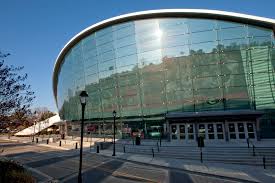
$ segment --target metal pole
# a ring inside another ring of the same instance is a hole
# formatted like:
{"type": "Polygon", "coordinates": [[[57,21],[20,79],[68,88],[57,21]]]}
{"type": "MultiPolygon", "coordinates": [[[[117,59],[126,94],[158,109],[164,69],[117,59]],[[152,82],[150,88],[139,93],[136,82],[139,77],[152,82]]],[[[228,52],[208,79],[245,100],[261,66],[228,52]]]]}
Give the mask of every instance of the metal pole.
{"type": "Polygon", "coordinates": [[[81,104],[82,108],[82,113],[81,128],[81,134],[80,149],[80,155],[79,170],[78,179],[78,183],[82,183],[82,157],[83,141],[83,132],[84,120],[84,116],[85,104],[81,104]]]}
{"type": "Polygon", "coordinates": [[[202,147],[200,147],[200,156],[201,164],[203,162],[202,153],[202,147]]]}
{"type": "MultiPolygon", "coordinates": [[[[34,142],[35,125],[33,126],[33,135],[32,135],[32,142],[34,142]]],[[[35,123],[34,123],[35,124],[35,123]]]]}
{"type": "Polygon", "coordinates": [[[115,127],[116,129],[115,122],[115,118],[116,118],[114,114],[114,124],[113,122],[114,127],[112,128],[114,128],[113,133],[113,155],[111,156],[115,156],[115,127]]]}
{"type": "Polygon", "coordinates": [[[265,170],[266,168],[266,160],[264,155],[263,157],[263,164],[265,170]]]}

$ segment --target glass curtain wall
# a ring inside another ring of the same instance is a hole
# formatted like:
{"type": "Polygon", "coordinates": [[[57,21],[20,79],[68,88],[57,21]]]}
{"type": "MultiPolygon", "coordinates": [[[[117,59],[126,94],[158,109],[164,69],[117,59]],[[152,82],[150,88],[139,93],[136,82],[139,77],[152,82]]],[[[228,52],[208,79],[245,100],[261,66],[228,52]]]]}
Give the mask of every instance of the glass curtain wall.
{"type": "Polygon", "coordinates": [[[173,111],[187,112],[194,111],[253,109],[275,109],[274,96],[274,65],[275,61],[274,36],[271,30],[249,25],[218,20],[182,18],[161,18],[132,21],[111,26],[92,33],[82,40],[69,51],[64,59],[58,75],[58,89],[57,98],[61,118],[68,120],[80,120],[80,105],[78,97],[80,91],[85,89],[89,94],[85,118],[101,120],[111,118],[113,109],[117,111],[118,118],[139,118],[143,121],[153,116],[164,116],[165,113],[173,111]]]}

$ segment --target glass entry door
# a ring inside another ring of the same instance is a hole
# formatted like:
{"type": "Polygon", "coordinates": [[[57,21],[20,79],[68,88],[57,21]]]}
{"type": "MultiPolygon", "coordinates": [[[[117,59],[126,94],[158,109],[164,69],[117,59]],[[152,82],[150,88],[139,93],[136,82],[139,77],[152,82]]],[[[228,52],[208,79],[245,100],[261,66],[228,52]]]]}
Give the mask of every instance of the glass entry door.
{"type": "Polygon", "coordinates": [[[213,141],[214,140],[225,140],[224,129],[224,127],[223,123],[219,122],[214,122],[212,123],[202,123],[198,124],[198,135],[204,137],[205,140],[213,141]]]}
{"type": "Polygon", "coordinates": [[[246,123],[247,128],[248,138],[253,139],[255,139],[256,135],[255,134],[255,124],[250,122],[246,123]]]}
{"type": "Polygon", "coordinates": [[[171,139],[173,140],[177,140],[178,138],[178,134],[177,125],[171,125],[171,139]]]}
{"type": "Polygon", "coordinates": [[[228,125],[229,139],[232,140],[246,140],[247,138],[254,139],[256,138],[255,123],[251,122],[229,122],[228,125]]]}
{"type": "Polygon", "coordinates": [[[195,135],[194,132],[195,131],[194,128],[195,125],[191,123],[192,124],[186,123],[181,123],[177,124],[171,124],[170,127],[171,132],[171,136],[170,136],[172,141],[175,140],[183,142],[183,141],[187,141],[194,140],[195,135]]]}

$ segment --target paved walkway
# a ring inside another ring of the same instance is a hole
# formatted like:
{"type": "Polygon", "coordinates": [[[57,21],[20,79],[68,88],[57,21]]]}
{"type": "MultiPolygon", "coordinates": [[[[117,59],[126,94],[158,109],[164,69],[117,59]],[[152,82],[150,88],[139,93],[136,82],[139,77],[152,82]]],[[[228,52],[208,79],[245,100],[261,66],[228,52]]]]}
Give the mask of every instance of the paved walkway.
{"type": "MultiPolygon", "coordinates": [[[[245,165],[236,165],[217,163],[213,163],[205,162],[201,163],[198,161],[191,161],[179,159],[165,158],[161,158],[144,155],[129,154],[120,152],[116,152],[116,156],[114,157],[112,155],[112,150],[101,150],[100,153],[101,155],[110,157],[122,159],[135,162],[146,164],[150,164],[156,166],[173,168],[182,170],[190,172],[190,173],[195,172],[199,172],[203,174],[209,174],[214,175],[218,177],[228,177],[235,178],[250,182],[268,182],[272,183],[275,182],[275,169],[268,167],[265,169],[262,167],[251,166],[245,165]]],[[[48,146],[65,150],[74,149],[74,147],[70,144],[74,141],[69,142],[67,139],[68,146],[64,146],[60,147],[58,143],[43,144],[38,145],[44,146],[48,146]]],[[[90,147],[87,143],[84,147],[84,151],[94,153],[96,153],[94,146],[90,147]]],[[[272,144],[274,142],[269,140],[268,144],[272,144]]]]}
{"type": "MultiPolygon", "coordinates": [[[[236,165],[217,163],[201,163],[198,161],[192,161],[176,159],[168,158],[160,158],[141,155],[131,154],[125,154],[117,151],[115,158],[123,159],[125,160],[148,164],[164,167],[168,167],[193,172],[199,172],[205,174],[210,174],[222,177],[231,177],[250,181],[261,182],[275,182],[275,169],[264,169],[260,167],[241,165],[236,165]]],[[[99,153],[106,156],[112,156],[112,151],[108,150],[104,150],[99,153]]],[[[95,154],[95,151],[90,152],[95,154]]]]}

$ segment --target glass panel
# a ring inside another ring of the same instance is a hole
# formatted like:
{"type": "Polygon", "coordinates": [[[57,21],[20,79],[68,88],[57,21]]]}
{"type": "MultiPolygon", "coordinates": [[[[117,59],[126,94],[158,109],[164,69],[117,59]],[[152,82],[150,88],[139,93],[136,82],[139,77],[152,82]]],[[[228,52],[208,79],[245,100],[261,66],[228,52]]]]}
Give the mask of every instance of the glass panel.
{"type": "Polygon", "coordinates": [[[238,123],[238,132],[244,132],[244,124],[242,123],[238,123]]]}
{"type": "Polygon", "coordinates": [[[180,139],[185,139],[185,125],[179,125],[180,131],[180,139]]]}
{"type": "MultiPolygon", "coordinates": [[[[219,134],[221,133],[217,134],[218,139],[224,139],[224,138],[223,134],[219,134]]],[[[231,134],[230,135],[231,137],[231,134]]]]}
{"type": "Polygon", "coordinates": [[[187,127],[188,134],[188,138],[189,140],[193,140],[194,138],[193,132],[194,134],[193,124],[188,124],[187,127]]]}
{"type": "Polygon", "coordinates": [[[268,29],[258,27],[252,26],[248,26],[248,35],[251,36],[263,36],[270,37],[272,35],[272,31],[271,31],[268,29]]]}
{"type": "Polygon", "coordinates": [[[234,39],[243,38],[247,36],[246,27],[244,26],[240,27],[230,28],[225,29],[221,29],[219,33],[220,37],[221,40],[230,39],[234,39]]]}
{"type": "Polygon", "coordinates": [[[175,125],[171,125],[172,139],[177,139],[177,126],[175,125]]]}
{"type": "Polygon", "coordinates": [[[214,134],[212,133],[213,134],[208,134],[208,138],[210,139],[214,139],[214,134]]]}
{"type": "Polygon", "coordinates": [[[205,124],[199,124],[199,136],[205,138],[205,124]]]}
{"type": "Polygon", "coordinates": [[[211,30],[215,29],[216,25],[216,21],[215,20],[199,19],[187,19],[187,24],[188,24],[191,31],[191,32],[195,32],[202,31],[211,30]]]}
{"type": "Polygon", "coordinates": [[[236,134],[235,133],[231,133],[230,135],[230,139],[236,139],[236,134]]]}
{"type": "Polygon", "coordinates": [[[214,41],[215,42],[208,42],[193,44],[190,45],[190,53],[191,55],[195,54],[199,54],[210,53],[215,52],[217,50],[218,42],[214,41]]]}
{"type": "Polygon", "coordinates": [[[192,33],[190,39],[190,43],[192,44],[206,42],[212,42],[217,40],[217,36],[215,35],[217,35],[216,31],[205,31],[207,32],[202,32],[192,33]]]}
{"type": "Polygon", "coordinates": [[[247,123],[247,128],[248,132],[254,132],[253,123],[247,123]]]}
{"type": "Polygon", "coordinates": [[[217,21],[218,27],[221,28],[230,28],[237,27],[241,27],[244,25],[242,24],[233,22],[221,21],[217,21]]]}
{"type": "Polygon", "coordinates": [[[214,125],[212,124],[207,124],[208,134],[208,138],[210,139],[214,139],[214,125]]]}
{"type": "Polygon", "coordinates": [[[223,133],[223,125],[221,124],[216,124],[218,134],[219,133],[223,133]]]}
{"type": "Polygon", "coordinates": [[[188,124],[188,133],[194,133],[193,129],[193,125],[192,124],[188,124]]]}
{"type": "Polygon", "coordinates": [[[255,137],[254,133],[248,133],[248,137],[252,139],[256,138],[255,137]]]}
{"type": "Polygon", "coordinates": [[[245,139],[245,134],[243,133],[239,133],[239,139],[245,139]]]}
{"type": "Polygon", "coordinates": [[[229,132],[233,133],[237,132],[235,131],[235,127],[234,123],[229,123],[229,132]]]}
{"type": "Polygon", "coordinates": [[[159,19],[159,25],[160,29],[164,32],[167,37],[173,36],[175,35],[179,35],[188,34],[189,30],[188,31],[188,26],[184,18],[165,18],[163,19],[159,19]]]}
{"type": "Polygon", "coordinates": [[[208,129],[208,133],[214,133],[214,129],[213,124],[207,124],[208,129]]]}

